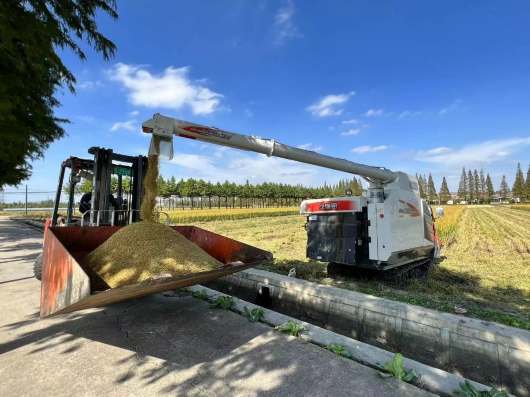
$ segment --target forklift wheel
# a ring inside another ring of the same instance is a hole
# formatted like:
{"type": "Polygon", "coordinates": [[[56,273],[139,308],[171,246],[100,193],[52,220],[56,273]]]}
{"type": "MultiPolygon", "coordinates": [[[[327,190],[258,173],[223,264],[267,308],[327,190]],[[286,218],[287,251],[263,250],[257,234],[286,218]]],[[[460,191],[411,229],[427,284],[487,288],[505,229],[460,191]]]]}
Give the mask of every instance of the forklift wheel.
{"type": "Polygon", "coordinates": [[[41,254],[35,259],[34,266],[34,275],[36,279],[40,281],[41,280],[42,272],[42,254],[41,254]]]}

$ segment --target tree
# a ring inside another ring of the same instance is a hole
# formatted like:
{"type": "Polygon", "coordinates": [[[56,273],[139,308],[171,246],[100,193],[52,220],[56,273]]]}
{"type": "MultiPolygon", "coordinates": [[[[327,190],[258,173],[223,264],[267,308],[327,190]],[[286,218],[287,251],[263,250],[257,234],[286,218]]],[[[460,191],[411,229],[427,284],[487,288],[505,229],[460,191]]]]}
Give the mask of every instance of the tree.
{"type": "Polygon", "coordinates": [[[434,183],[431,173],[429,173],[428,185],[427,188],[428,196],[428,200],[431,204],[435,203],[438,199],[438,197],[434,183]]]}
{"type": "Polygon", "coordinates": [[[439,194],[439,198],[442,203],[447,203],[450,199],[451,201],[451,196],[445,177],[443,177],[443,179],[439,194]]]}
{"type": "Polygon", "coordinates": [[[419,178],[417,175],[418,180],[419,192],[421,198],[424,199],[426,196],[426,192],[424,186],[425,185],[423,179],[423,178],[420,173],[419,178]]]}
{"type": "Polygon", "coordinates": [[[512,188],[513,198],[517,198],[521,199],[524,197],[525,193],[525,182],[523,173],[521,169],[520,163],[518,163],[517,168],[515,179],[514,183],[512,188]]]}
{"type": "Polygon", "coordinates": [[[66,87],[74,94],[75,78],[59,57],[58,52],[68,48],[83,61],[87,58],[77,42],[85,41],[107,60],[114,56],[116,46],[98,31],[95,19],[97,14],[102,11],[114,19],[118,19],[116,0],[1,0],[0,5],[0,128],[2,134],[2,149],[0,153],[0,187],[6,185],[17,185],[31,175],[31,166],[29,162],[43,157],[44,152],[53,141],[62,138],[65,132],[61,125],[70,121],[55,116],[54,110],[61,105],[55,95],[60,89],[66,87]]]}
{"type": "Polygon", "coordinates": [[[482,202],[484,202],[486,196],[487,190],[486,182],[483,168],[480,169],[480,174],[479,178],[480,182],[480,197],[482,202]]]}
{"type": "Polygon", "coordinates": [[[530,163],[528,168],[526,180],[525,185],[525,199],[528,200],[530,199],[530,163]]]}
{"type": "Polygon", "coordinates": [[[506,199],[507,199],[508,195],[510,191],[505,175],[503,175],[502,180],[500,186],[500,192],[501,198],[506,199]]]}
{"type": "Polygon", "coordinates": [[[474,197],[477,202],[478,203],[480,199],[480,181],[478,173],[476,169],[475,169],[473,173],[473,191],[474,197]]]}
{"type": "Polygon", "coordinates": [[[468,201],[472,204],[475,198],[474,191],[474,179],[471,170],[468,170],[467,181],[467,191],[468,195],[467,196],[467,201],[468,201]]]}
{"type": "Polygon", "coordinates": [[[491,179],[489,173],[487,175],[486,181],[487,199],[488,203],[492,201],[494,196],[495,192],[491,179]]]}
{"type": "Polygon", "coordinates": [[[467,187],[468,189],[468,182],[465,167],[463,167],[461,178],[459,184],[458,192],[458,196],[459,200],[463,201],[467,201],[468,196],[468,192],[467,187]]]}

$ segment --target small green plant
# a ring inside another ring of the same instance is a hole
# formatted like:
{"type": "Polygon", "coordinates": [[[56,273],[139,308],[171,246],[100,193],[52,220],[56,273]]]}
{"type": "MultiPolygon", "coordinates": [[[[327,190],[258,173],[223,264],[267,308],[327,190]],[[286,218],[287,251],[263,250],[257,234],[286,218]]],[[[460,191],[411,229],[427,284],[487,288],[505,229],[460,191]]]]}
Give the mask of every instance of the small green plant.
{"type": "Polygon", "coordinates": [[[275,330],[282,332],[288,333],[293,336],[297,336],[303,331],[307,330],[305,326],[294,321],[291,320],[281,325],[275,327],[275,330]]]}
{"type": "Polygon", "coordinates": [[[187,287],[181,287],[183,288],[179,288],[177,291],[181,293],[187,293],[189,292],[189,288],[187,287]]]}
{"type": "Polygon", "coordinates": [[[379,375],[383,377],[383,378],[392,377],[392,376],[398,379],[408,383],[413,383],[418,377],[417,373],[413,369],[407,372],[404,367],[404,357],[399,353],[394,355],[392,362],[388,362],[380,366],[383,371],[377,371],[379,375]]]}
{"type": "Polygon", "coordinates": [[[257,322],[261,320],[264,314],[264,313],[263,309],[259,308],[257,308],[250,310],[245,306],[244,309],[244,316],[248,318],[250,322],[257,322]]]}
{"type": "Polygon", "coordinates": [[[229,309],[236,305],[236,302],[235,302],[233,297],[225,296],[219,296],[211,305],[211,307],[219,307],[225,309],[229,309]]]}
{"type": "Polygon", "coordinates": [[[333,344],[331,342],[327,347],[326,345],[326,349],[336,354],[347,358],[351,358],[350,352],[343,346],[337,344],[333,344]]]}
{"type": "Polygon", "coordinates": [[[195,291],[193,294],[193,296],[202,300],[207,300],[209,297],[205,289],[201,290],[203,291],[195,291]]]}
{"type": "Polygon", "coordinates": [[[509,394],[507,392],[493,388],[488,391],[479,391],[467,380],[464,382],[459,383],[461,390],[454,390],[453,393],[458,396],[469,397],[509,397],[509,394]]]}

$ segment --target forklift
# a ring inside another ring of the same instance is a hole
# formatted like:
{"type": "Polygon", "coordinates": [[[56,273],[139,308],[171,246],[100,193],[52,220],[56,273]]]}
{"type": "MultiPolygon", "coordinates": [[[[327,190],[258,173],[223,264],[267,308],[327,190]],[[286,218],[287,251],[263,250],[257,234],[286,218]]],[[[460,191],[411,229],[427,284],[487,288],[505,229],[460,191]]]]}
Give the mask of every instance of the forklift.
{"type": "MultiPolygon", "coordinates": [[[[148,165],[147,156],[131,156],[114,153],[112,149],[108,149],[97,147],[91,147],[87,152],[94,157],[90,159],[71,157],[62,162],[60,170],[52,217],[46,221],[45,232],[49,226],[73,227],[126,226],[131,223],[140,221],[140,211],[144,190],[143,181],[148,165]],[[82,178],[90,180],[92,184],[90,204],[90,209],[79,216],[75,214],[75,207],[76,203],[75,190],[76,185],[81,182],[82,178]],[[67,169],[69,169],[69,177],[68,201],[66,216],[59,216],[59,208],[67,169]],[[117,197],[111,201],[111,175],[117,175],[117,197]],[[129,191],[123,191],[123,177],[130,177],[129,191]]],[[[41,281],[42,271],[42,253],[34,261],[34,276],[41,281]]]]}

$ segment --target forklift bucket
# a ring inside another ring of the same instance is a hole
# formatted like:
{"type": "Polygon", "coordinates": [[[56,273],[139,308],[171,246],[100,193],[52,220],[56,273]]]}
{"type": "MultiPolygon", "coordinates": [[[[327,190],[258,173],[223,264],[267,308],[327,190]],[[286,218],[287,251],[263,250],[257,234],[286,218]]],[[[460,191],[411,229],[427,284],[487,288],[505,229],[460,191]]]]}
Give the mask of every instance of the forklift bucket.
{"type": "Polygon", "coordinates": [[[42,260],[41,305],[40,317],[44,318],[90,308],[94,308],[151,294],[198,284],[215,279],[249,268],[272,261],[274,257],[271,253],[220,235],[192,226],[172,226],[172,228],[194,243],[215,259],[226,265],[222,268],[186,276],[170,277],[154,279],[103,291],[97,291],[97,280],[90,269],[83,262],[84,258],[122,227],[50,227],[45,234],[42,260]]]}

